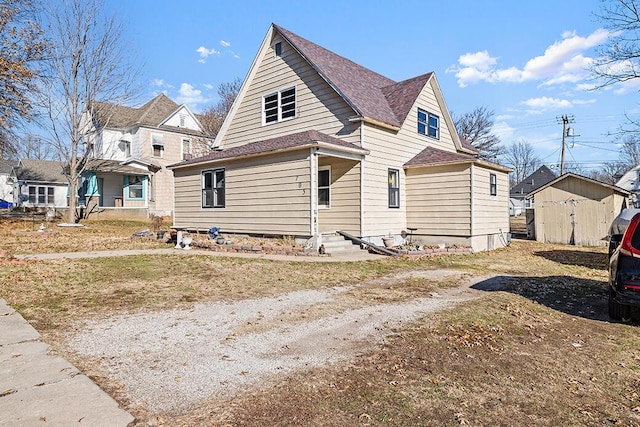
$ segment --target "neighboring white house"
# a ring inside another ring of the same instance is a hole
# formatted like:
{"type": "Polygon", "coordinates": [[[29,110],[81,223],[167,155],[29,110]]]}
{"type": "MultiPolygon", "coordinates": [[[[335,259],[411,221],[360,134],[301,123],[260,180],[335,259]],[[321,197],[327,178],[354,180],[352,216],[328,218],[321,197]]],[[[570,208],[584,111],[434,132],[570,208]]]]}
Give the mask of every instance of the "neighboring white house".
{"type": "Polygon", "coordinates": [[[523,213],[527,209],[533,208],[533,199],[525,196],[550,182],[556,178],[556,174],[547,167],[548,166],[543,165],[510,189],[509,198],[510,196],[509,208],[510,216],[517,216],[523,213]]]}
{"type": "Polygon", "coordinates": [[[13,167],[17,162],[13,160],[0,160],[0,199],[13,203],[13,185],[9,182],[9,176],[13,167]]]}
{"type": "Polygon", "coordinates": [[[615,185],[626,190],[630,192],[629,201],[630,207],[640,208],[640,165],[638,165],[628,171],[617,181],[615,185]]]}
{"type": "Polygon", "coordinates": [[[9,176],[9,181],[13,187],[13,201],[16,206],[20,206],[34,208],[45,208],[49,207],[58,208],[65,208],[67,204],[68,181],[63,173],[64,162],[54,161],[26,159],[21,159],[13,166],[9,176]]]}
{"type": "Polygon", "coordinates": [[[128,211],[162,216],[174,214],[174,188],[173,173],[166,166],[191,157],[197,146],[205,146],[208,139],[198,118],[186,105],[179,105],[161,93],[139,108],[135,108],[99,102],[94,102],[84,117],[85,123],[96,132],[89,142],[93,147],[93,158],[87,162],[80,199],[92,200],[98,207],[97,211],[117,210],[120,217],[128,211]]]}

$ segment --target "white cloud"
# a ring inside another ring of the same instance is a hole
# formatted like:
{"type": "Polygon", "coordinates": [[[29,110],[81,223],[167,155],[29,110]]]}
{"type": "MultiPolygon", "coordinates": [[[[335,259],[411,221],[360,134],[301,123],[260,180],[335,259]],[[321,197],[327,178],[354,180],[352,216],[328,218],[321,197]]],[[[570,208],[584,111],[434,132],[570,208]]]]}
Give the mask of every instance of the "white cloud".
{"type": "Polygon", "coordinates": [[[203,84],[203,87],[207,89],[207,90],[211,90],[214,89],[214,85],[210,84],[203,84]]]}
{"type": "Polygon", "coordinates": [[[179,94],[175,100],[180,104],[187,104],[190,108],[195,110],[198,104],[204,104],[210,101],[202,95],[202,91],[197,89],[193,85],[186,83],[181,83],[179,90],[179,94]]]}
{"type": "Polygon", "coordinates": [[[226,47],[230,47],[231,45],[231,43],[224,40],[221,40],[220,43],[221,46],[226,47]]]}
{"type": "Polygon", "coordinates": [[[153,86],[163,88],[172,88],[174,87],[163,80],[164,79],[154,78],[156,79],[152,79],[150,83],[153,86]]]}
{"type": "Polygon", "coordinates": [[[454,73],[458,80],[458,86],[463,87],[483,81],[491,83],[504,82],[512,82],[519,83],[529,81],[542,81],[542,85],[553,85],[563,83],[575,83],[585,79],[588,75],[587,69],[593,62],[592,58],[584,56],[585,51],[603,43],[613,35],[605,29],[598,29],[586,37],[577,36],[575,32],[565,32],[562,36],[562,40],[554,43],[546,49],[543,55],[534,57],[526,62],[522,69],[514,66],[503,68],[498,67],[498,58],[491,56],[487,50],[461,55],[458,59],[458,63],[447,68],[446,72],[454,73]]]}
{"type": "Polygon", "coordinates": [[[213,48],[209,49],[203,46],[201,46],[195,51],[199,54],[201,59],[198,60],[199,63],[205,63],[207,58],[211,55],[217,55],[221,53],[213,48]]]}
{"type": "Polygon", "coordinates": [[[521,102],[521,104],[525,105],[530,108],[528,112],[532,114],[539,114],[546,111],[551,110],[571,108],[573,105],[571,101],[564,99],[552,98],[544,96],[537,98],[532,98],[521,102]]]}

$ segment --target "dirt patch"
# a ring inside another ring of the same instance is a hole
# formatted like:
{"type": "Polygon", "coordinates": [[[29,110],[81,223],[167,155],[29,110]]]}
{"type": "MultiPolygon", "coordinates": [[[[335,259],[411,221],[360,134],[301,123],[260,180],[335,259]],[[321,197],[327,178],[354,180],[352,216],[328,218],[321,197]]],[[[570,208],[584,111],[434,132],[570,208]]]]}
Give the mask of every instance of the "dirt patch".
{"type": "MultiPolygon", "coordinates": [[[[436,277],[458,283],[464,279],[459,272],[451,271],[404,273],[377,280],[370,284],[298,291],[266,298],[227,302],[196,304],[192,309],[151,312],[114,316],[74,326],[75,331],[67,338],[65,347],[79,359],[92,361],[89,375],[109,379],[110,387],[117,388],[119,397],[132,408],[142,408],[150,413],[183,414],[214,398],[230,398],[249,386],[264,385],[300,369],[310,369],[350,359],[384,342],[385,338],[395,327],[429,313],[444,309],[452,304],[469,300],[478,294],[468,288],[472,283],[467,276],[462,286],[432,293],[418,298],[405,292],[372,303],[364,289],[371,290],[384,285],[392,295],[394,286],[413,278],[436,277]]],[[[137,415],[144,417],[138,409],[137,415]]]]}

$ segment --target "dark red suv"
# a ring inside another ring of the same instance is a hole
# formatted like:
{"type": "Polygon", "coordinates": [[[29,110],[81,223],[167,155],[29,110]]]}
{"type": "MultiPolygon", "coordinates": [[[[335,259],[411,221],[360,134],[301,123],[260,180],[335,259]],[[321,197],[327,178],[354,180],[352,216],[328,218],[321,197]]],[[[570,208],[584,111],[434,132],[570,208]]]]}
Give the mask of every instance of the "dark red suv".
{"type": "Polygon", "coordinates": [[[615,320],[628,320],[631,316],[631,308],[640,306],[640,213],[635,213],[626,226],[616,230],[612,230],[610,237],[609,256],[609,317],[615,320]]]}

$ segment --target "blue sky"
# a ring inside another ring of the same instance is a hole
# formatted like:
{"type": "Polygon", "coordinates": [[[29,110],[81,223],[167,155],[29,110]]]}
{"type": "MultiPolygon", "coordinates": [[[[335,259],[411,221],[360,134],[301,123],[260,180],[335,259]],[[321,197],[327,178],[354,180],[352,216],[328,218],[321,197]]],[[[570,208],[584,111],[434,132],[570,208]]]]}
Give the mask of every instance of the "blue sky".
{"type": "Polygon", "coordinates": [[[244,78],[271,23],[276,23],[301,36],[386,76],[398,81],[431,71],[435,71],[450,112],[461,115],[481,105],[495,112],[496,130],[506,146],[517,140],[529,141],[545,164],[559,164],[562,129],[557,117],[568,114],[576,119],[571,125],[578,136],[568,140],[567,163],[577,162],[586,173],[603,161],[617,160],[618,154],[613,133],[625,120],[625,114],[636,115],[640,112],[638,97],[640,82],[598,91],[588,90],[594,85],[585,68],[597,55],[596,48],[611,36],[595,16],[601,6],[600,0],[528,1],[487,0],[414,1],[253,1],[222,1],[106,0],[107,9],[118,14],[125,24],[131,52],[144,60],[145,101],[163,91],[178,103],[185,103],[196,112],[216,101],[218,84],[244,78]]]}

